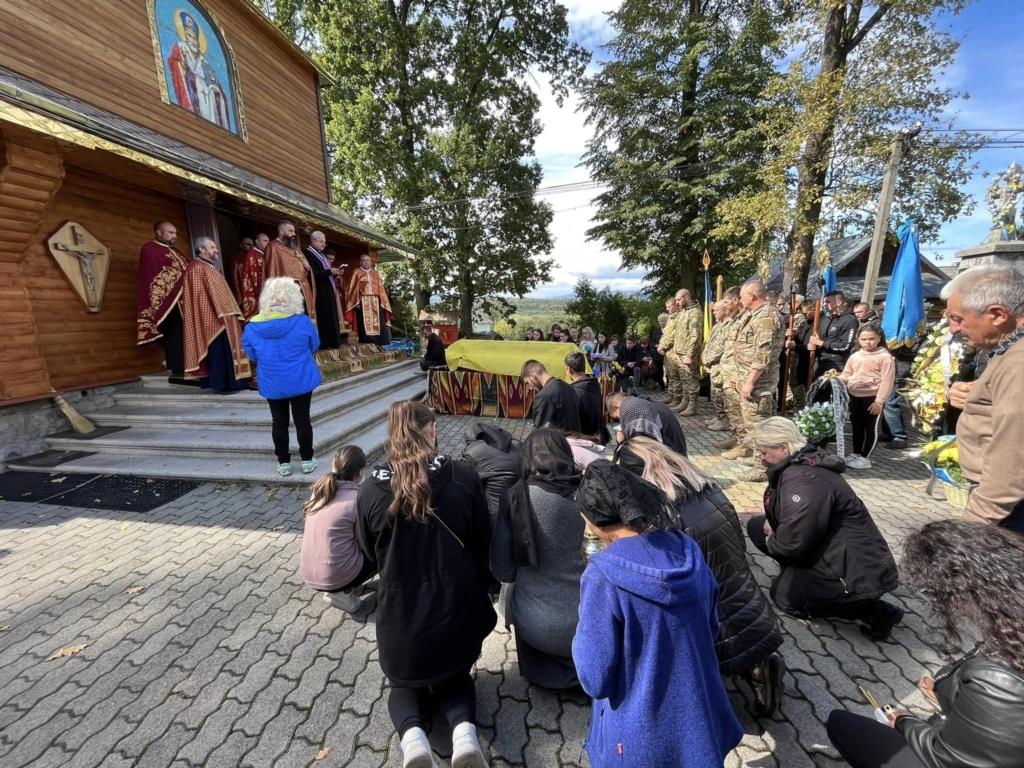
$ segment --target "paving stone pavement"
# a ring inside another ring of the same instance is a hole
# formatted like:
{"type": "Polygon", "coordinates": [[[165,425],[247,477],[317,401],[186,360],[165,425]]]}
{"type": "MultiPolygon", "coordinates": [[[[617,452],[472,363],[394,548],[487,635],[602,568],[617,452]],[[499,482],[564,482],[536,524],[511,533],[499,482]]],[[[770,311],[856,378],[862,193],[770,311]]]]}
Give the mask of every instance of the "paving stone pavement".
{"type": "MultiPolygon", "coordinates": [[[[357,618],[328,607],[298,576],[303,492],[287,487],[208,484],[150,513],[113,512],[0,501],[0,766],[193,768],[341,766],[400,766],[400,749],[386,710],[387,687],[377,662],[372,593],[357,618]],[[73,655],[47,661],[56,651],[84,645],[73,655]]],[[[926,715],[932,710],[914,683],[943,663],[920,600],[902,590],[893,598],[907,609],[907,617],[888,643],[870,642],[849,622],[782,620],[786,635],[787,689],[778,713],[761,721],[750,714],[751,694],[741,681],[725,681],[746,733],[740,747],[729,756],[727,766],[841,766],[825,734],[824,722],[833,707],[869,714],[856,686],[864,685],[880,699],[926,715]]],[[[589,765],[583,747],[590,705],[583,694],[556,694],[531,686],[518,673],[514,638],[500,627],[487,640],[475,671],[480,729],[495,768],[589,765]]],[[[895,550],[908,531],[951,512],[945,501],[924,495],[927,473],[918,460],[879,450],[874,468],[849,477],[895,550]]],[[[757,509],[764,486],[736,480],[745,467],[721,460],[710,444],[719,437],[703,428],[703,415],[683,421],[692,458],[718,478],[741,513],[757,509]]],[[[438,431],[442,450],[459,456],[470,417],[440,417],[438,431]]],[[[756,578],[766,589],[776,566],[747,546],[756,578]]],[[[442,722],[431,737],[443,766],[451,747],[442,722]]],[[[525,421],[491,420],[522,437],[531,429],[525,421]]]]}

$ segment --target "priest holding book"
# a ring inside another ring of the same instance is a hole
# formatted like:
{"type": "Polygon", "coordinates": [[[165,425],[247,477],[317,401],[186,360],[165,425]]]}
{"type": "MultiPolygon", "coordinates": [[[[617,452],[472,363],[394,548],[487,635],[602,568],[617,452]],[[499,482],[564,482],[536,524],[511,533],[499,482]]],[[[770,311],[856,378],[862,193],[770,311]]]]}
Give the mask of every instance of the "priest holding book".
{"type": "Polygon", "coordinates": [[[359,343],[368,343],[384,346],[390,342],[390,330],[392,311],[386,290],[379,273],[374,269],[369,254],[362,254],[359,259],[359,267],[355,269],[347,287],[344,316],[349,324],[357,330],[359,343]]]}

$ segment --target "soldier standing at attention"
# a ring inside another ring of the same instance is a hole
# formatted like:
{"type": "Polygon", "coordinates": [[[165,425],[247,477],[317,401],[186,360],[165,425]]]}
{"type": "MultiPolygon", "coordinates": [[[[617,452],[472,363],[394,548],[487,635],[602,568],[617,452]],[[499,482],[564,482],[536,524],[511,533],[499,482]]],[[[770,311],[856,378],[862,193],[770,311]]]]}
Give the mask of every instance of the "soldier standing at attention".
{"type": "MultiPolygon", "coordinates": [[[[742,286],[740,299],[745,311],[734,322],[729,336],[733,349],[732,367],[726,372],[724,389],[727,406],[731,400],[730,420],[738,410],[739,426],[732,424],[735,445],[723,454],[723,458],[732,459],[752,458],[752,454],[745,442],[747,433],[756,425],[775,414],[779,369],[779,353],[784,343],[785,335],[777,309],[767,302],[765,286],[760,281],[752,281],[742,286]]],[[[754,471],[739,479],[751,481],[765,481],[766,477],[760,459],[754,459],[754,471]]]]}
{"type": "Polygon", "coordinates": [[[740,287],[732,286],[723,293],[723,300],[726,305],[729,323],[724,329],[722,342],[723,350],[719,365],[719,375],[722,381],[722,406],[725,412],[724,420],[728,425],[728,434],[723,439],[713,443],[714,447],[723,450],[730,449],[737,444],[733,429],[741,423],[741,417],[738,407],[733,410],[738,404],[726,395],[727,381],[731,380],[733,374],[731,370],[734,366],[735,350],[735,340],[734,335],[740,315],[744,312],[740,299],[740,287]]]}
{"type": "Polygon", "coordinates": [[[680,403],[670,407],[682,416],[695,416],[699,389],[699,377],[698,370],[702,343],[703,317],[699,305],[693,301],[690,292],[682,288],[675,296],[678,312],[672,335],[664,334],[662,344],[668,353],[665,359],[674,359],[674,365],[679,375],[679,385],[680,403]]]}
{"type": "Polygon", "coordinates": [[[666,386],[669,392],[669,398],[665,403],[670,409],[679,405],[682,401],[679,376],[674,358],[668,354],[665,344],[670,342],[674,335],[675,326],[678,319],[678,306],[674,296],[665,301],[666,311],[669,315],[669,319],[662,331],[662,340],[657,349],[664,359],[664,366],[666,386]]]}
{"type": "Polygon", "coordinates": [[[729,431],[729,423],[724,404],[723,381],[721,364],[725,348],[726,334],[731,321],[731,317],[728,302],[723,299],[716,302],[712,308],[716,322],[702,354],[702,365],[709,372],[710,382],[710,397],[713,409],[713,418],[705,422],[711,431],[729,431]]]}

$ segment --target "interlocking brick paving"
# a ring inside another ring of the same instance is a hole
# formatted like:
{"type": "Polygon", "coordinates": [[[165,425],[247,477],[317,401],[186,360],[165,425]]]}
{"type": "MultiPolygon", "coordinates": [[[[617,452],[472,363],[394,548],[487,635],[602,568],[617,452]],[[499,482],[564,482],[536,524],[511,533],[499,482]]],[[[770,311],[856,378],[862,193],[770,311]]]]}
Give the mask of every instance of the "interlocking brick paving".
{"type": "MultiPolygon", "coordinates": [[[[329,607],[297,576],[304,491],[283,487],[207,484],[147,514],[0,500],[0,766],[209,767],[400,766],[400,748],[386,711],[387,686],[377,662],[372,594],[365,597],[363,616],[353,618],[329,607]],[[85,645],[65,658],[45,660],[58,650],[85,645]]],[[[871,642],[848,622],[783,620],[788,689],[774,717],[759,721],[750,714],[750,693],[742,682],[726,681],[746,732],[741,745],[728,759],[727,766],[840,766],[823,725],[832,707],[869,713],[856,686],[863,685],[880,699],[920,713],[932,711],[915,682],[943,663],[920,600],[902,590],[892,598],[908,609],[907,617],[888,643],[871,642]]],[[[487,639],[476,669],[480,729],[496,767],[588,766],[583,746],[590,705],[583,694],[556,694],[531,686],[518,674],[514,638],[501,627],[487,639]]],[[[920,463],[900,453],[878,451],[874,468],[849,477],[895,550],[908,531],[952,512],[943,499],[925,496],[926,471],[920,463]]],[[[720,459],[711,444],[719,436],[702,428],[704,416],[684,420],[691,457],[718,478],[741,513],[759,507],[763,486],[736,480],[747,468],[720,459]]],[[[440,417],[438,431],[442,450],[459,456],[469,417],[440,417]]],[[[757,580],[767,589],[775,564],[747,547],[757,580]]],[[[443,766],[451,747],[442,722],[432,738],[443,766]]],[[[525,421],[492,420],[523,438],[531,428],[525,421]]]]}

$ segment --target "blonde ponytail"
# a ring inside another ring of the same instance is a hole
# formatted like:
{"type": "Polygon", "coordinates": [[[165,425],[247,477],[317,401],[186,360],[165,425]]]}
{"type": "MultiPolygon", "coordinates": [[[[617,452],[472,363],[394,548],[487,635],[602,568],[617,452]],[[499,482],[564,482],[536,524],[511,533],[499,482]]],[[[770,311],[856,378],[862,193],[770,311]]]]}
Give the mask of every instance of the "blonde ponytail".
{"type": "Polygon", "coordinates": [[[302,516],[306,517],[314,514],[332,501],[337,493],[337,484],[339,480],[352,481],[363,471],[366,465],[366,456],[362,449],[357,446],[352,445],[341,448],[332,459],[331,471],[316,481],[312,488],[311,496],[304,505],[302,516]]]}
{"type": "Polygon", "coordinates": [[[710,475],[690,462],[687,458],[651,438],[635,436],[626,443],[626,448],[644,462],[643,479],[655,485],[665,492],[671,501],[675,501],[689,489],[698,493],[715,483],[710,475]]]}

